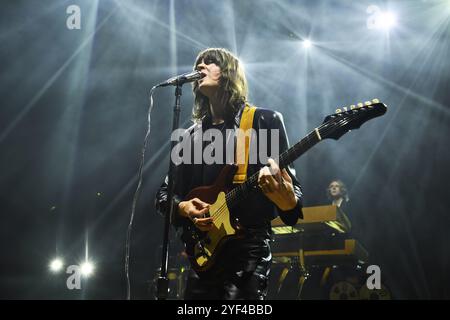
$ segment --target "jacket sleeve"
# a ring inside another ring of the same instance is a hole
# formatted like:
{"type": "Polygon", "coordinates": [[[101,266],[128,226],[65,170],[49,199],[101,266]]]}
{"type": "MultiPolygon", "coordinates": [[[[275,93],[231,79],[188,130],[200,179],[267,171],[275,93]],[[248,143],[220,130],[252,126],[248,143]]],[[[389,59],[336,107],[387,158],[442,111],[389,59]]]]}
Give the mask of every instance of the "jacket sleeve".
{"type": "MultiPolygon", "coordinates": [[[[285,168],[292,179],[294,191],[297,199],[297,204],[293,209],[285,211],[282,210],[277,207],[278,214],[283,222],[287,225],[292,226],[296,224],[299,218],[303,220],[302,206],[303,208],[303,196],[302,189],[298,180],[296,177],[295,169],[290,165],[285,168]]],[[[278,112],[275,112],[273,118],[271,128],[279,130],[279,151],[280,155],[289,148],[289,143],[282,115],[278,112]]]]}
{"type": "MultiPolygon", "coordinates": [[[[155,197],[155,207],[158,213],[164,217],[167,211],[168,207],[168,176],[166,176],[163,183],[158,190],[155,197]]],[[[172,212],[172,216],[170,220],[175,227],[179,227],[183,225],[187,219],[183,217],[178,214],[178,205],[182,200],[180,196],[178,195],[176,189],[172,199],[172,205],[173,207],[172,212]]]]}
{"type": "MultiPolygon", "coordinates": [[[[182,161],[181,163],[174,165],[174,175],[176,178],[176,183],[174,187],[174,193],[171,204],[173,208],[172,211],[172,215],[170,219],[171,223],[176,227],[184,226],[183,225],[190,220],[185,217],[180,216],[178,212],[178,207],[179,203],[183,200],[186,194],[185,185],[187,183],[185,180],[186,176],[190,173],[187,172],[188,168],[182,161]]],[[[165,216],[168,208],[168,176],[166,176],[163,182],[160,187],[156,193],[155,198],[155,206],[156,210],[160,215],[165,216]]],[[[195,124],[189,128],[184,131],[183,136],[183,141],[190,141],[190,137],[196,126],[195,124]]],[[[181,154],[184,153],[182,149],[181,154]]]]}

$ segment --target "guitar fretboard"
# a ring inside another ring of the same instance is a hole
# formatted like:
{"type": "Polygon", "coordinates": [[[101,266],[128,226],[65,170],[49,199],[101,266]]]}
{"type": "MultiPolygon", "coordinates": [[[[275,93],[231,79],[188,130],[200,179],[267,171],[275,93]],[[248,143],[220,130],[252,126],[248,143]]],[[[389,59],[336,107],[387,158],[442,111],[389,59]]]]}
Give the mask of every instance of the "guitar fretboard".
{"type": "MultiPolygon", "coordinates": [[[[387,110],[385,105],[377,100],[372,103],[368,102],[364,105],[341,112],[326,117],[323,124],[313,130],[304,138],[280,155],[278,162],[280,169],[283,169],[302,155],[320,141],[326,138],[338,139],[346,132],[352,129],[359,128],[361,124],[372,118],[383,115],[387,110]]],[[[243,200],[251,193],[259,189],[257,184],[259,172],[256,172],[245,181],[226,194],[226,201],[229,208],[233,207],[238,203],[243,200]]]]}

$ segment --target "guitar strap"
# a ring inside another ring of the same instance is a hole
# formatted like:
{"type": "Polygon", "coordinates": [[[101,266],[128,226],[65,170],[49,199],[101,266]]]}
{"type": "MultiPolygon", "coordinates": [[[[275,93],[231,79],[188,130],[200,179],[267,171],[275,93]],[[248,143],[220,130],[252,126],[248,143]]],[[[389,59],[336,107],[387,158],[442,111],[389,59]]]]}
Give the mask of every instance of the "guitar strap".
{"type": "Polygon", "coordinates": [[[256,110],[256,107],[246,104],[242,113],[239,130],[238,129],[237,140],[235,158],[238,168],[234,176],[233,181],[234,184],[239,184],[245,182],[247,178],[247,171],[251,138],[251,131],[247,131],[253,128],[253,124],[254,114],[256,110]]]}

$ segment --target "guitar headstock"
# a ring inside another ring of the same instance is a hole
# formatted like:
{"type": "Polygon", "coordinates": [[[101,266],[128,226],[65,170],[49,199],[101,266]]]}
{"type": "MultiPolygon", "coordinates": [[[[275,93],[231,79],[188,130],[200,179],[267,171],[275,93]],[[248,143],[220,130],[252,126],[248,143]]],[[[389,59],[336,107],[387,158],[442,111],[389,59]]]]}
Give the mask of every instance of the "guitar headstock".
{"type": "Polygon", "coordinates": [[[322,124],[318,129],[322,139],[330,138],[337,140],[347,132],[354,129],[358,129],[361,125],[369,120],[382,115],[387,111],[387,107],[377,99],[373,99],[372,101],[368,101],[347,107],[337,109],[335,114],[329,115],[325,118],[322,124]]]}

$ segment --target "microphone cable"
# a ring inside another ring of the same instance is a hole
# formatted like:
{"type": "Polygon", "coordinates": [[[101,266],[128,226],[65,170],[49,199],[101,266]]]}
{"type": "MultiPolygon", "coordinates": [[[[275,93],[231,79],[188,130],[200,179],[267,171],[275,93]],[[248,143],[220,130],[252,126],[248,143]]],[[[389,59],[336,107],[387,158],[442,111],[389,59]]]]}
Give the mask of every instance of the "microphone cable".
{"type": "Polygon", "coordinates": [[[131,236],[132,229],[133,223],[137,202],[142,184],[143,170],[145,159],[145,153],[150,134],[151,128],[151,114],[153,107],[153,93],[157,86],[151,88],[149,96],[150,100],[150,105],[148,110],[147,123],[147,131],[144,140],[141,152],[141,158],[139,167],[138,172],[138,182],[137,187],[134,194],[130,219],[127,230],[126,242],[125,249],[125,272],[126,276],[127,296],[127,300],[131,300],[131,289],[129,273],[129,264],[131,236]]]}

